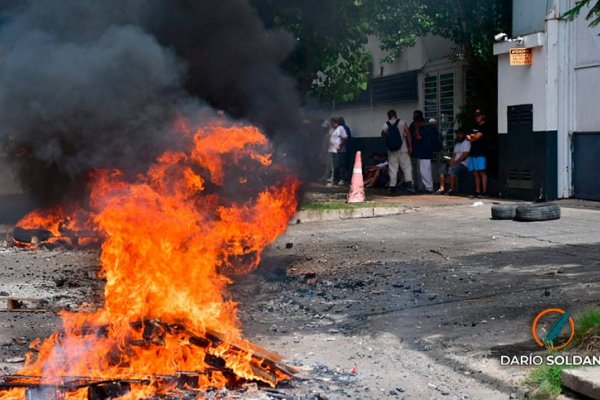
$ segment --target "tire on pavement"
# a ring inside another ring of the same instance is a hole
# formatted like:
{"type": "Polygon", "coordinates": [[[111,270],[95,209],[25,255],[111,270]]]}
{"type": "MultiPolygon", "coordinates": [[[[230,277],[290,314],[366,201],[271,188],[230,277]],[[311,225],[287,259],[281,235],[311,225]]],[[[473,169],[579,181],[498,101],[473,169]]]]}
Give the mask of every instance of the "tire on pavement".
{"type": "Polygon", "coordinates": [[[14,240],[21,242],[28,243],[33,243],[39,241],[45,241],[54,236],[50,231],[43,229],[26,229],[19,227],[15,227],[12,234],[14,240]]]}
{"type": "Polygon", "coordinates": [[[560,207],[554,203],[537,203],[533,204],[521,205],[516,208],[516,212],[515,219],[519,221],[543,221],[550,220],[559,219],[561,215],[560,207]]]}
{"type": "Polygon", "coordinates": [[[514,219],[516,214],[516,209],[519,204],[496,204],[491,206],[491,211],[492,219],[497,220],[514,219]]]}

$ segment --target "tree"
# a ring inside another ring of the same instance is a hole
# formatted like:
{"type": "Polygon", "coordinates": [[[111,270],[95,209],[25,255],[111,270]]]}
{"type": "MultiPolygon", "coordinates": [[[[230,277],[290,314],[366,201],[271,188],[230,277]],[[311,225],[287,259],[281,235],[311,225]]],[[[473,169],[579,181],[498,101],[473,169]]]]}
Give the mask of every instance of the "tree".
{"type": "Polygon", "coordinates": [[[473,100],[478,104],[495,102],[497,92],[496,77],[497,64],[493,52],[493,35],[500,31],[507,31],[510,26],[511,0],[407,0],[400,2],[393,0],[250,0],[268,29],[284,29],[292,33],[298,42],[296,48],[284,64],[284,68],[297,79],[299,91],[303,99],[309,91],[313,96],[325,100],[350,100],[365,89],[371,74],[370,67],[370,56],[364,48],[370,35],[377,37],[388,54],[384,61],[391,62],[400,56],[406,48],[414,45],[417,39],[429,32],[454,41],[458,48],[457,54],[462,55],[473,72],[480,89],[473,100]]]}
{"type": "Polygon", "coordinates": [[[600,0],[596,0],[596,3],[591,7],[592,0],[581,0],[572,9],[565,13],[564,18],[570,20],[576,18],[585,7],[591,6],[586,16],[586,20],[591,20],[589,24],[590,28],[596,26],[600,24],[600,0]]]}
{"type": "Polygon", "coordinates": [[[371,74],[370,68],[371,56],[365,49],[369,36],[382,30],[378,26],[385,26],[395,31],[394,37],[384,43],[384,47],[399,49],[413,44],[421,31],[418,24],[412,21],[411,5],[417,0],[401,2],[390,0],[371,0],[367,1],[355,0],[250,0],[268,29],[284,29],[292,33],[297,41],[297,46],[283,66],[297,81],[302,99],[310,92],[314,97],[325,100],[350,100],[366,88],[371,74]],[[400,27],[408,27],[399,31],[400,27]]]}
{"type": "Polygon", "coordinates": [[[284,29],[293,34],[297,42],[294,50],[282,66],[296,79],[301,97],[305,97],[321,74],[318,94],[322,97],[350,97],[356,88],[361,88],[366,70],[363,60],[367,60],[367,56],[362,49],[367,37],[362,31],[362,26],[354,21],[356,6],[352,1],[346,0],[321,1],[317,0],[291,0],[287,1],[269,0],[250,0],[268,29],[284,29]],[[345,72],[346,90],[341,90],[341,87],[333,76],[337,76],[343,68],[345,72]],[[326,70],[331,78],[322,78],[326,70]],[[338,14],[338,10],[342,10],[338,18],[331,17],[338,14]],[[342,67],[337,66],[341,61],[342,67]]]}
{"type": "MultiPolygon", "coordinates": [[[[457,46],[457,54],[464,59],[475,80],[474,85],[476,89],[468,100],[467,113],[475,106],[481,107],[486,104],[489,109],[488,115],[494,115],[497,98],[497,61],[493,53],[493,37],[495,33],[510,30],[512,0],[489,1],[485,0],[420,0],[417,5],[415,18],[418,22],[418,27],[412,29],[421,35],[426,30],[436,35],[452,40],[457,46]]],[[[379,33],[383,43],[393,43],[396,35],[395,31],[382,26],[379,33]]],[[[402,48],[388,47],[393,57],[401,54],[402,48]]]]}

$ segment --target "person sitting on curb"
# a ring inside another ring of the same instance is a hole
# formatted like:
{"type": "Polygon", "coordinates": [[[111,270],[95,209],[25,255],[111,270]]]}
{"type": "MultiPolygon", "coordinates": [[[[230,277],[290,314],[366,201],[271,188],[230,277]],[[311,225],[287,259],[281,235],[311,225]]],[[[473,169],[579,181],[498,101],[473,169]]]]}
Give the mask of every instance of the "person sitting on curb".
{"type": "Polygon", "coordinates": [[[377,153],[372,154],[373,161],[378,162],[376,165],[365,167],[366,176],[364,182],[364,187],[370,188],[373,187],[382,187],[386,185],[389,181],[388,163],[387,159],[384,155],[377,153]]]}
{"type": "Polygon", "coordinates": [[[457,177],[468,171],[468,164],[467,160],[471,146],[470,142],[465,140],[466,136],[464,128],[460,127],[455,132],[456,142],[451,159],[440,167],[439,172],[439,178],[440,186],[436,193],[437,194],[451,195],[456,193],[456,185],[457,177]],[[450,175],[450,189],[446,190],[445,185],[445,176],[450,175]]]}

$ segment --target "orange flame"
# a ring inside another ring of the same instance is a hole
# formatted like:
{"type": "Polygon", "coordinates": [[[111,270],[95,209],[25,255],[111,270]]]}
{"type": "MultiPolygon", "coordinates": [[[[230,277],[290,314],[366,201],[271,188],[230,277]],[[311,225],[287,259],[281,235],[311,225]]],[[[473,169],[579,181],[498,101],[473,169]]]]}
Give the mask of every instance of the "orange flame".
{"type": "Polygon", "coordinates": [[[37,209],[31,212],[18,222],[17,226],[26,229],[40,229],[42,228],[47,230],[55,236],[61,236],[61,231],[62,226],[68,219],[61,206],[56,206],[46,210],[37,209]]]}
{"type": "MultiPolygon", "coordinates": [[[[106,237],[102,247],[101,262],[106,281],[104,306],[96,311],[85,313],[61,312],[62,329],[43,342],[36,343],[37,357],[29,355],[21,374],[40,376],[48,383],[65,376],[153,379],[160,375],[174,375],[182,371],[198,371],[200,387],[225,387],[228,378],[210,366],[211,356],[223,360],[226,368],[241,378],[275,383],[256,372],[252,345],[242,339],[236,312],[236,303],[225,297],[224,292],[231,279],[222,272],[246,272],[258,266],[262,250],[286,229],[287,223],[295,211],[299,182],[279,166],[272,164],[267,139],[255,127],[211,125],[192,133],[184,122],[179,121],[183,134],[193,146],[190,152],[166,152],[145,174],[130,182],[118,171],[96,171],[93,177],[90,205],[93,224],[106,237]],[[244,194],[253,186],[261,186],[251,198],[241,201],[221,196],[228,183],[239,185],[245,181],[244,194]],[[198,338],[213,338],[211,345],[198,344],[198,338]],[[263,178],[269,179],[268,185],[258,181],[263,178]],[[214,332],[220,332],[219,340],[214,339],[214,332]]],[[[140,398],[148,394],[149,385],[134,385],[125,398],[140,398]]],[[[156,382],[153,391],[164,389],[166,385],[156,382]]],[[[70,393],[73,398],[84,399],[86,394],[70,393]]],[[[11,391],[0,395],[3,400],[10,398],[11,391]]]]}

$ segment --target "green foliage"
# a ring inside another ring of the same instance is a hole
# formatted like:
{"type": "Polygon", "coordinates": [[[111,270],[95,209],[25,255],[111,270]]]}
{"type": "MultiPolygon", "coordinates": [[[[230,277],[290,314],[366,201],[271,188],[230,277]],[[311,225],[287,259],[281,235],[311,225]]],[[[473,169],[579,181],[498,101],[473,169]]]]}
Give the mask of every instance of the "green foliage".
{"type": "Polygon", "coordinates": [[[391,203],[383,203],[379,202],[367,201],[363,203],[348,203],[344,200],[330,200],[325,201],[311,200],[304,200],[301,205],[301,210],[325,211],[332,210],[341,210],[365,208],[371,208],[375,207],[386,208],[386,207],[390,208],[397,207],[397,204],[391,203]]]}
{"type": "Polygon", "coordinates": [[[564,19],[571,20],[575,19],[585,7],[591,6],[586,15],[586,20],[590,21],[588,26],[592,27],[596,26],[600,24],[600,0],[596,0],[595,4],[591,7],[593,0],[581,0],[570,10],[563,16],[564,19]]]}
{"type": "MultiPolygon", "coordinates": [[[[578,315],[575,325],[576,326],[574,339],[572,345],[573,347],[581,344],[592,337],[600,337],[600,308],[592,308],[578,315]]],[[[596,352],[599,349],[595,349],[596,352]]]]}
{"type": "Polygon", "coordinates": [[[300,93],[304,96],[311,91],[315,97],[323,99],[351,99],[366,87],[370,74],[370,55],[363,49],[372,28],[367,17],[372,7],[358,0],[285,0],[251,0],[265,24],[269,28],[286,30],[293,34],[297,42],[294,50],[283,67],[297,80],[300,93]]]}
{"type": "Polygon", "coordinates": [[[417,38],[421,37],[432,30],[433,26],[433,21],[427,13],[427,7],[423,1],[418,1],[414,0],[401,2],[385,0],[372,1],[372,6],[376,9],[371,13],[373,16],[373,32],[381,42],[381,48],[387,51],[388,55],[383,60],[387,62],[393,62],[396,58],[400,57],[405,49],[415,45],[417,38]]]}
{"type": "Polygon", "coordinates": [[[339,54],[339,59],[331,63],[325,70],[318,73],[312,87],[313,90],[320,98],[347,101],[354,99],[355,95],[367,89],[368,80],[370,77],[370,70],[366,68],[371,61],[371,55],[363,49],[359,49],[352,51],[348,49],[343,54],[339,54]]]}
{"type": "Polygon", "coordinates": [[[476,74],[483,90],[476,101],[496,102],[496,60],[492,52],[494,34],[501,31],[509,31],[512,0],[403,0],[273,0],[250,0],[268,29],[285,29],[295,37],[296,45],[293,52],[283,66],[296,80],[302,98],[310,92],[314,97],[324,100],[350,100],[366,89],[371,73],[370,68],[371,60],[364,47],[370,36],[377,37],[387,54],[383,61],[391,62],[401,56],[406,48],[414,45],[418,38],[430,32],[454,41],[457,45],[457,55],[463,58],[476,74]]]}
{"type": "Polygon", "coordinates": [[[560,374],[563,369],[570,368],[569,366],[560,366],[554,365],[550,366],[546,365],[541,365],[532,369],[525,381],[525,384],[535,389],[530,397],[533,399],[550,399],[556,397],[562,391],[562,386],[560,374]]]}
{"type": "MultiPolygon", "coordinates": [[[[575,367],[566,365],[541,365],[532,369],[524,383],[535,389],[531,397],[534,399],[548,399],[556,397],[562,391],[562,384],[560,376],[562,370],[575,367]]],[[[574,340],[569,346],[570,349],[577,349],[581,350],[582,345],[593,344],[595,347],[587,350],[595,353],[598,351],[595,338],[600,337],[600,308],[592,308],[578,315],[575,325],[576,329],[574,340]]],[[[557,351],[551,351],[547,354],[554,355],[558,354],[557,351]]]]}

